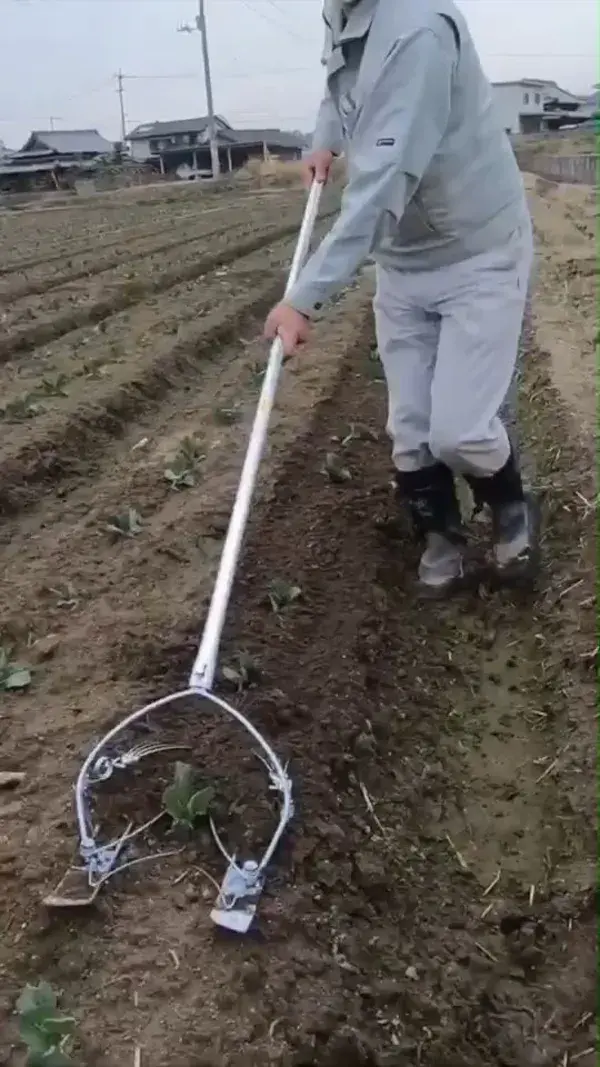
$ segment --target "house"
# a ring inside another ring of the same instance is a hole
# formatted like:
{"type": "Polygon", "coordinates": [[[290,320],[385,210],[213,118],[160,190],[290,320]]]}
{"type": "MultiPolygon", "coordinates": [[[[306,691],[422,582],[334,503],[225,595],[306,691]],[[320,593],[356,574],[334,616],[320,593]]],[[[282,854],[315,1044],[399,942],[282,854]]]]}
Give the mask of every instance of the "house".
{"type": "Polygon", "coordinates": [[[96,129],[85,129],[79,130],[33,131],[19,154],[27,153],[31,156],[42,154],[47,154],[64,159],[88,160],[111,154],[113,150],[113,143],[102,137],[96,129]]]}
{"type": "MultiPolygon", "coordinates": [[[[523,79],[519,81],[493,82],[492,87],[494,102],[504,129],[511,134],[539,132],[557,127],[570,120],[564,116],[576,113],[586,105],[586,98],[575,95],[559,87],[555,81],[547,81],[535,79],[523,79]]],[[[589,118],[589,112],[585,112],[585,118],[589,118]]]]}
{"type": "Polygon", "coordinates": [[[102,137],[95,128],[85,130],[33,131],[21,149],[2,160],[0,167],[0,188],[9,191],[28,191],[38,187],[57,188],[70,183],[65,180],[66,171],[76,173],[92,169],[100,160],[113,155],[114,144],[102,137]]]}
{"type": "MultiPolygon", "coordinates": [[[[130,144],[132,160],[139,162],[151,162],[163,173],[178,173],[182,176],[211,175],[211,167],[208,126],[210,122],[206,116],[191,119],[149,123],[140,125],[130,132],[127,139],[130,144]]],[[[265,156],[270,153],[286,158],[300,158],[304,145],[301,135],[276,129],[252,130],[236,130],[221,116],[215,116],[215,122],[220,163],[222,171],[231,171],[241,166],[252,156],[265,156]]]]}

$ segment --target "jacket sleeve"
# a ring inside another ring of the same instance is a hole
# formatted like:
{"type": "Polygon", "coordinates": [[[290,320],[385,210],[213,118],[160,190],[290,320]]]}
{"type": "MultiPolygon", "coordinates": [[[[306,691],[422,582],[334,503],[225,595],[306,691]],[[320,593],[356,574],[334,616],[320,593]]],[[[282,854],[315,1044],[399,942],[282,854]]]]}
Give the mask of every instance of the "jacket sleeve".
{"type": "Polygon", "coordinates": [[[339,155],[343,150],[343,134],[339,117],[336,106],[327,88],[318,112],[312,143],[312,150],[325,149],[339,155]]]}
{"type": "Polygon", "coordinates": [[[350,282],[371,252],[383,211],[390,210],[398,220],[435,153],[445,132],[450,114],[452,79],[457,56],[457,45],[452,29],[445,21],[441,29],[420,28],[397,40],[391,48],[379,75],[358,114],[350,137],[348,182],[342,198],[341,211],[333,227],[304,267],[296,284],[286,298],[286,303],[308,316],[350,282]]]}
{"type": "MultiPolygon", "coordinates": [[[[312,150],[325,149],[339,155],[343,150],[344,136],[338,112],[326,82],[324,95],[318,111],[312,142],[312,150]]],[[[333,50],[333,39],[331,27],[324,10],[323,14],[324,30],[324,40],[321,61],[322,66],[326,69],[328,60],[333,50]]]]}

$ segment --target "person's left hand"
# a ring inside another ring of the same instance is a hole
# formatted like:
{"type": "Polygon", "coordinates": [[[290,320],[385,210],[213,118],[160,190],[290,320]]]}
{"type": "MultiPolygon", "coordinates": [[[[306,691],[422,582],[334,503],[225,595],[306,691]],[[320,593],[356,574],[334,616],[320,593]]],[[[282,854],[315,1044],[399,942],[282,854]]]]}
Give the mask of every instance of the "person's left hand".
{"type": "Polygon", "coordinates": [[[306,317],[285,303],[280,303],[271,310],[266,320],[264,328],[264,335],[266,339],[273,340],[278,336],[282,340],[284,356],[291,356],[296,352],[299,346],[307,341],[310,329],[310,322],[306,317]]]}

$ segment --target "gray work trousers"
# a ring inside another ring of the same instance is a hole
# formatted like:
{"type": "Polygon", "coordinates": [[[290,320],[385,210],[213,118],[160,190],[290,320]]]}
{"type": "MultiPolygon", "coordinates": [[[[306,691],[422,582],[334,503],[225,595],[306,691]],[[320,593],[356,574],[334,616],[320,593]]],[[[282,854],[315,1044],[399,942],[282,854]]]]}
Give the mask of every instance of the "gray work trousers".
{"type": "Polygon", "coordinates": [[[499,413],[508,394],[515,370],[533,258],[533,243],[530,223],[523,223],[505,245],[450,266],[429,271],[407,272],[377,265],[377,286],[374,307],[378,347],[387,383],[389,408],[388,432],[393,442],[393,462],[399,471],[411,472],[441,460],[457,473],[489,476],[503,467],[510,453],[509,439],[499,413]]]}

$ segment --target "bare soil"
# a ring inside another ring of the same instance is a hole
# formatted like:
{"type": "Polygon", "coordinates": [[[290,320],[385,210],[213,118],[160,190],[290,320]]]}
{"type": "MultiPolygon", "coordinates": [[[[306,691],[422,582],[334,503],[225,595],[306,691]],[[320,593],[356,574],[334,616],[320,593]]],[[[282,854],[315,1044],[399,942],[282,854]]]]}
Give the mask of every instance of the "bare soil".
{"type": "Polygon", "coordinates": [[[538,345],[549,355],[553,380],[572,416],[573,430],[586,440],[589,448],[596,430],[596,393],[594,383],[598,367],[599,331],[597,316],[598,262],[595,240],[598,220],[598,206],[596,192],[591,188],[553,183],[528,175],[527,183],[538,242],[537,274],[533,314],[533,323],[538,345]]]}
{"type": "MultiPolygon", "coordinates": [[[[247,223],[248,205],[238,201],[234,204],[209,207],[200,214],[191,212],[172,218],[168,226],[144,228],[138,235],[128,228],[126,244],[121,234],[115,238],[113,230],[109,241],[95,242],[92,248],[89,243],[83,248],[68,246],[52,256],[53,262],[56,256],[57,267],[55,273],[49,277],[47,258],[14,268],[11,272],[6,272],[4,280],[0,279],[0,302],[11,302],[19,297],[43,293],[70,282],[109,271],[125,262],[124,278],[133,278],[138,259],[160,255],[201,239],[206,242],[210,237],[222,233],[225,228],[234,229],[238,218],[247,223]]],[[[282,196],[281,208],[286,209],[285,200],[282,196]]],[[[269,204],[272,213],[275,204],[269,204]]]]}
{"type": "Polygon", "coordinates": [[[131,263],[109,268],[101,264],[98,271],[88,270],[83,281],[77,271],[74,279],[50,290],[43,282],[34,289],[42,295],[30,294],[12,301],[3,313],[0,329],[0,360],[6,360],[15,352],[26,351],[51,341],[85,324],[103,322],[111,313],[130,307],[146,296],[161,292],[180,282],[196,280],[209,270],[226,264],[232,260],[231,249],[239,249],[241,254],[295,231],[302,216],[297,203],[275,207],[271,201],[264,208],[254,207],[252,213],[233,221],[231,229],[211,225],[182,240],[175,246],[170,242],[158,251],[149,251],[137,261],[133,250],[131,263]]]}
{"type": "MultiPolygon", "coordinates": [[[[595,1049],[594,771],[595,660],[593,467],[555,373],[555,359],[542,342],[544,285],[533,299],[521,390],[523,434],[544,508],[545,569],[535,598],[526,601],[481,588],[453,604],[427,605],[416,600],[412,582],[417,556],[389,488],[389,447],[384,435],[385,393],[373,348],[369,278],[362,279],[317,325],[307,352],[286,366],[223,646],[222,664],[235,666],[242,651],[258,669],[257,683],[231,698],[271,740],[293,777],[297,814],[269,876],[253,936],[238,941],[218,936],[208,914],[224,864],[206,832],[175,844],[178,854],[133,869],[110,884],[93,909],[77,914],[49,913],[41,903],[75,857],[72,784],[89,745],[126,712],[185,684],[206,609],[260,384],[262,315],[281,290],[301,204],[293,190],[283,194],[290,226],[267,225],[251,200],[243,235],[218,237],[219,253],[193,281],[176,280],[167,257],[153,298],[105,315],[102,332],[89,325],[12,356],[2,369],[3,390],[13,400],[48,375],[66,375],[66,396],[49,396],[30,418],[3,421],[0,613],[3,646],[33,669],[32,684],[23,692],[1,694],[2,770],[25,773],[24,781],[0,795],[0,1065],[23,1067],[14,1002],[26,981],[49,980],[79,1024],[72,1054],[79,1067],[491,1067],[592,1067],[595,1049]],[[175,491],[164,476],[182,442],[193,438],[200,446],[194,486],[175,491]],[[266,594],[274,578],[299,586],[301,598],[274,614],[266,594]],[[114,539],[106,523],[131,506],[142,519],[137,537],[114,539]],[[327,474],[329,452],[349,477],[327,474]]],[[[190,709],[163,721],[164,736],[190,746],[189,758],[217,787],[216,818],[227,844],[255,857],[268,839],[274,814],[261,771],[239,730],[190,709]]],[[[157,814],[173,765],[163,756],[114,781],[98,802],[105,832],[157,814]]],[[[145,846],[173,849],[167,819],[145,846]]],[[[578,287],[585,274],[589,243],[572,255],[578,287]]],[[[122,198],[124,242],[132,219],[122,198]]],[[[473,535],[483,544],[489,531],[479,525],[473,535]]],[[[553,269],[549,241],[539,247],[553,269]]]]}

